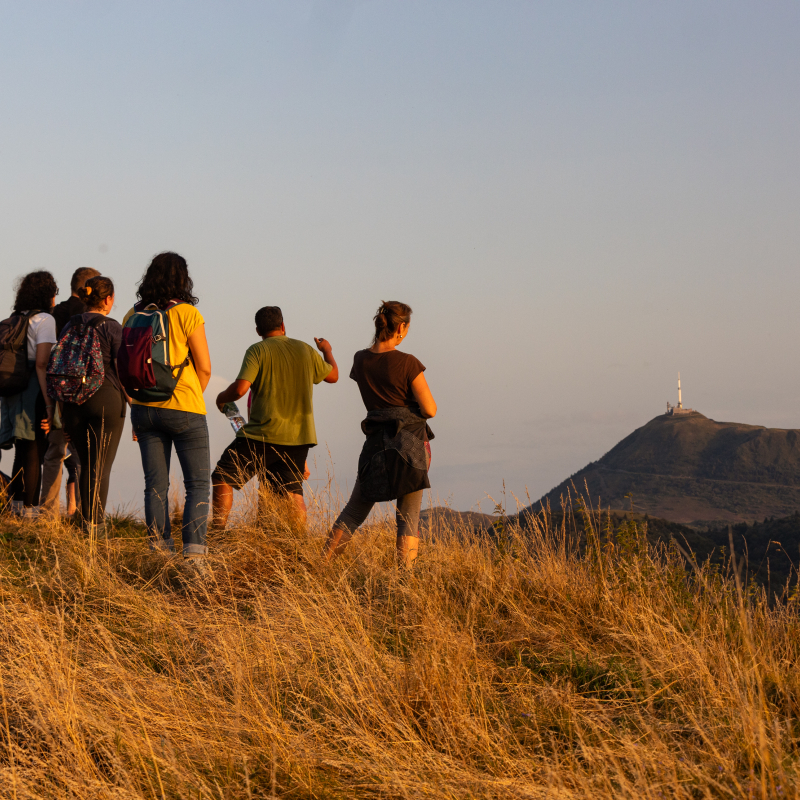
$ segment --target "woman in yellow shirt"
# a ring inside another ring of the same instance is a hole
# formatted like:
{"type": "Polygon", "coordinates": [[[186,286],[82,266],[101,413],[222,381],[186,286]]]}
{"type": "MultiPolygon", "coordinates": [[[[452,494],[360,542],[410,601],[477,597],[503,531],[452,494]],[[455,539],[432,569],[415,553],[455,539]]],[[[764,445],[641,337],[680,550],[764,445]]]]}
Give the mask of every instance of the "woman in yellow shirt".
{"type": "Polygon", "coordinates": [[[183,369],[171,397],[161,402],[140,402],[132,399],[131,420],[135,436],[139,444],[145,480],[145,517],[153,548],[174,551],[168,506],[170,460],[173,444],[184,476],[185,496],[182,530],[183,554],[198,570],[202,570],[205,555],[210,486],[210,463],[209,440],[203,393],[211,377],[211,366],[203,319],[196,307],[197,303],[186,260],[176,253],[164,252],[155,257],[142,278],[137,294],[140,302],[124,317],[124,324],[137,311],[149,306],[167,310],[169,351],[172,364],[181,364],[190,356],[187,366],[183,369]]]}

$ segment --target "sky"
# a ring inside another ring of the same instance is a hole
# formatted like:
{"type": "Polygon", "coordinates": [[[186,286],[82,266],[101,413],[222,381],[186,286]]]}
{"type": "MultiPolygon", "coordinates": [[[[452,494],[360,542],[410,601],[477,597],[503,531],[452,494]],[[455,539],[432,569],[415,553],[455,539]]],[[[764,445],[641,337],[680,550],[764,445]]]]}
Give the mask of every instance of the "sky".
{"type": "MultiPolygon", "coordinates": [[[[788,2],[436,2],[327,2],[47,2],[34,3],[0,2],[0,311],[11,309],[14,279],[33,269],[50,269],[67,297],[69,277],[78,266],[92,266],[115,279],[120,320],[152,255],[169,248],[187,257],[206,324],[214,376],[206,393],[214,462],[232,435],[212,400],[236,375],[244,352],[256,339],[253,316],[261,305],[281,305],[290,337],[328,337],[344,374],[339,384],[316,387],[315,408],[320,445],[312,453],[312,493],[334,484],[346,496],[354,480],[364,412],[355,383],[346,378],[354,352],[370,344],[373,315],[381,300],[402,300],[415,310],[405,349],[420,358],[439,409],[434,428],[431,503],[484,511],[536,499],[676,401],[676,374],[681,371],[684,403],[714,419],[800,429],[800,369],[797,358],[800,231],[800,5],[788,2]]],[[[142,507],[139,453],[126,431],[111,481],[110,504],[142,507]]]]}

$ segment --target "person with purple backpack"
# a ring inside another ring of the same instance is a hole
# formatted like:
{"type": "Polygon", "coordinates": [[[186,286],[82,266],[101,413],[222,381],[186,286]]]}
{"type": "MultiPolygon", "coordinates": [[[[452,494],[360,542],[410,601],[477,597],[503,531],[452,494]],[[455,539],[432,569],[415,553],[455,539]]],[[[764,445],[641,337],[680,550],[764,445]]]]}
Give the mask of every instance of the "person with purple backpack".
{"type": "Polygon", "coordinates": [[[78,292],[87,310],[70,318],[52,354],[48,370],[48,394],[61,402],[63,424],[66,437],[76,450],[81,466],[79,485],[80,506],[78,512],[82,531],[105,536],[105,512],[111,472],[124,426],[127,403],[118,375],[116,362],[122,338],[122,328],[119,322],[108,316],[114,305],[115,291],[113,282],[108,277],[99,276],[89,279],[78,292]]]}

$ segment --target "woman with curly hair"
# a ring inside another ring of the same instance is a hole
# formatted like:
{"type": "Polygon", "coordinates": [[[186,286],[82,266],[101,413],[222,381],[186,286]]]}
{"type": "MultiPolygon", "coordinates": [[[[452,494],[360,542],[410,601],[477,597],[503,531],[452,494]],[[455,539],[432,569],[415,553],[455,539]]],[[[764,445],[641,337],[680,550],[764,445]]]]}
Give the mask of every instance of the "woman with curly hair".
{"type": "Polygon", "coordinates": [[[30,377],[27,387],[20,394],[2,398],[0,428],[0,447],[7,449],[13,446],[15,453],[11,482],[7,488],[14,513],[33,518],[38,512],[41,482],[41,466],[47,447],[47,435],[52,424],[55,404],[46,394],[46,372],[51,349],[57,340],[55,322],[51,313],[59,287],[49,271],[35,271],[24,276],[18,283],[12,314],[28,317],[26,346],[30,377]]]}
{"type": "Polygon", "coordinates": [[[124,318],[124,325],[135,312],[149,308],[165,309],[169,325],[168,345],[172,364],[189,363],[179,375],[173,394],[168,400],[153,402],[131,401],[131,422],[140,448],[145,480],[145,516],[152,547],[172,552],[174,547],[168,508],[169,477],[171,452],[174,447],[183,472],[185,496],[182,530],[183,554],[199,572],[204,570],[210,487],[210,457],[208,432],[203,394],[211,376],[211,366],[203,319],[196,307],[197,301],[185,259],[172,251],[155,256],[140,282],[137,296],[140,301],[124,318]]]}

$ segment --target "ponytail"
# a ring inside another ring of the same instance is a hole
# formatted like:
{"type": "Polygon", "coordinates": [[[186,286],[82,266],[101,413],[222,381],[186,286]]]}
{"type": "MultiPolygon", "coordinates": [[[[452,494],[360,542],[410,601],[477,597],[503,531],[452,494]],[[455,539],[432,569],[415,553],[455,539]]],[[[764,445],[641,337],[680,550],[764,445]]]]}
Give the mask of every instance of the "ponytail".
{"type": "Polygon", "coordinates": [[[397,332],[401,324],[409,324],[412,311],[411,307],[406,304],[396,301],[383,301],[374,318],[375,332],[373,344],[390,340],[397,332]]]}
{"type": "Polygon", "coordinates": [[[98,276],[88,279],[85,284],[78,290],[78,296],[90,312],[101,307],[104,301],[115,293],[114,285],[110,278],[102,276],[98,276]]]}

